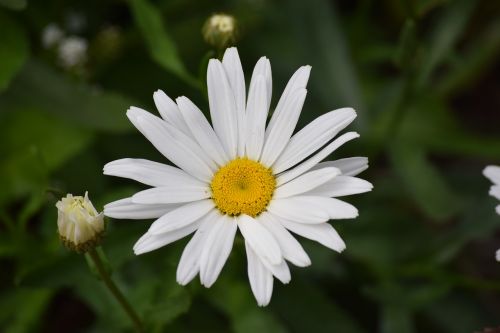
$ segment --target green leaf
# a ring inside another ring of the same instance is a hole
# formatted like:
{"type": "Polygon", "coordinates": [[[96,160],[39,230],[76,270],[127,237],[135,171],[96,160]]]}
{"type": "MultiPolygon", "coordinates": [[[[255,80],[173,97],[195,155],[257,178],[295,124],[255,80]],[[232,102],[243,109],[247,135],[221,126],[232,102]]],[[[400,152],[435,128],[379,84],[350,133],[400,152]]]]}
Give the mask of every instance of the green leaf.
{"type": "Polygon", "coordinates": [[[415,201],[425,214],[435,221],[444,221],[455,215],[460,209],[460,199],[448,186],[443,177],[437,169],[428,159],[421,147],[414,145],[409,142],[405,142],[402,138],[397,138],[398,143],[393,145],[390,153],[391,161],[402,180],[406,185],[409,192],[413,197],[415,201]]]}
{"type": "Polygon", "coordinates": [[[17,288],[3,295],[0,299],[0,309],[2,309],[0,316],[0,326],[2,327],[2,331],[8,333],[25,333],[34,332],[39,325],[45,310],[53,294],[53,291],[45,289],[25,289],[17,288]]]}
{"type": "Polygon", "coordinates": [[[14,10],[22,10],[26,8],[27,4],[27,0],[0,0],[0,6],[1,6],[14,10]]]}
{"type": "Polygon", "coordinates": [[[165,69],[194,87],[199,88],[199,83],[187,70],[184,65],[179,56],[175,43],[164,27],[162,17],[157,8],[156,8],[146,0],[129,0],[128,2],[132,12],[136,24],[145,39],[150,52],[154,60],[165,69]]]}
{"type": "Polygon", "coordinates": [[[29,51],[27,38],[24,32],[20,26],[3,12],[0,12],[0,62],[0,93],[7,88],[12,78],[18,73],[28,56],[29,51]]]}
{"type": "MultiPolygon", "coordinates": [[[[305,7],[299,5],[301,14],[309,23],[305,26],[310,26],[310,32],[305,35],[310,49],[321,61],[320,68],[328,82],[322,82],[318,88],[330,105],[333,97],[340,106],[350,106],[360,110],[364,109],[364,103],[359,85],[358,79],[350,52],[349,46],[342,28],[342,24],[333,3],[319,0],[315,0],[305,7]]],[[[362,126],[363,118],[356,121],[357,126],[362,126]]]]}
{"type": "Polygon", "coordinates": [[[33,60],[27,63],[21,72],[12,83],[10,89],[0,98],[0,110],[12,112],[21,109],[35,110],[54,115],[68,121],[77,127],[83,127],[99,131],[119,133],[134,129],[126,117],[126,111],[128,107],[135,104],[132,100],[115,93],[101,91],[82,83],[76,82],[41,63],[33,60]],[[31,95],[26,99],[26,91],[31,95]]]}
{"type": "Polygon", "coordinates": [[[46,188],[49,174],[88,145],[94,137],[88,131],[74,128],[57,118],[48,116],[34,110],[18,109],[16,113],[8,113],[3,117],[0,127],[0,140],[3,144],[0,148],[0,153],[4,162],[0,166],[0,181],[2,188],[0,195],[0,203],[30,193],[38,195],[46,188]]]}
{"type": "Polygon", "coordinates": [[[474,0],[458,0],[450,3],[447,9],[435,28],[432,34],[427,54],[423,62],[417,82],[418,87],[423,87],[436,69],[447,56],[461,35],[473,11],[476,1],[474,0]]]}
{"type": "Polygon", "coordinates": [[[413,58],[415,54],[415,51],[417,44],[415,21],[408,19],[405,23],[401,32],[400,38],[399,47],[396,54],[396,62],[401,68],[406,69],[410,68],[413,58]]]}

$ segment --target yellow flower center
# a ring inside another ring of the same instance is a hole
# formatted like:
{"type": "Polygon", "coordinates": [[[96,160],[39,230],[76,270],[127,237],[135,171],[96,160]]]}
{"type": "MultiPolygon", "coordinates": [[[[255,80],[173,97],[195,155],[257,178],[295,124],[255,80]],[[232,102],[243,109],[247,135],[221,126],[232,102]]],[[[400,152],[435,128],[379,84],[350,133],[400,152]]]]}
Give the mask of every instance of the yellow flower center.
{"type": "Polygon", "coordinates": [[[276,186],[276,182],[271,169],[264,167],[261,163],[244,158],[237,158],[219,169],[214,176],[211,183],[212,197],[216,206],[222,213],[234,216],[245,214],[254,217],[260,214],[268,205],[273,195],[276,186]]]}

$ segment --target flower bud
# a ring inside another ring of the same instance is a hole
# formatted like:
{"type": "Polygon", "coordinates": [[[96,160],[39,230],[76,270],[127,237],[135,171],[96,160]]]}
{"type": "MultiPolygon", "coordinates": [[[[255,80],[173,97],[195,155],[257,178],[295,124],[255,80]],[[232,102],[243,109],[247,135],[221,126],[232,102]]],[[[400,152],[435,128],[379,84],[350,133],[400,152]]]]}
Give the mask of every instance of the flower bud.
{"type": "Polygon", "coordinates": [[[233,16],[225,14],[219,13],[221,14],[215,14],[208,18],[205,23],[202,29],[202,33],[204,38],[206,42],[214,47],[219,50],[222,50],[236,42],[238,36],[238,32],[237,21],[233,16]]]}
{"type": "Polygon", "coordinates": [[[72,250],[80,253],[84,253],[98,245],[104,231],[104,218],[103,213],[98,213],[92,204],[88,197],[87,191],[84,197],[69,194],[56,203],[58,211],[58,231],[60,238],[65,246],[72,250]]]}

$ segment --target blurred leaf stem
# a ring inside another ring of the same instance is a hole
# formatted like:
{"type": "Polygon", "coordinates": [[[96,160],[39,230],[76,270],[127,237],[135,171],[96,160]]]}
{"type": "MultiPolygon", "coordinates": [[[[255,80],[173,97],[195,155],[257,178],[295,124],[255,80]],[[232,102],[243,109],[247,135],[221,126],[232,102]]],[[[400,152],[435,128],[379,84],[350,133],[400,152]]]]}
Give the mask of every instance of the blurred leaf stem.
{"type": "Polygon", "coordinates": [[[95,266],[95,268],[99,274],[102,280],[106,286],[118,302],[122,307],[133,323],[135,328],[137,332],[144,332],[141,319],[120,290],[111,278],[109,272],[106,268],[104,263],[95,248],[88,252],[95,266]]]}

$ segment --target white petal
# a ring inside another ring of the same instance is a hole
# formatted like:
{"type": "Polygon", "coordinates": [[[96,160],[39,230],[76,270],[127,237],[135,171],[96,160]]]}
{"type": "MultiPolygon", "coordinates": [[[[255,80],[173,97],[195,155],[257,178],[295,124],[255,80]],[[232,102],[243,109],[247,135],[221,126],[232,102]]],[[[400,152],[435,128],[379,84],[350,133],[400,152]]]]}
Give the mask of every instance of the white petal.
{"type": "Polygon", "coordinates": [[[248,242],[245,242],[246,251],[247,255],[248,266],[247,266],[250,285],[255,298],[259,306],[267,306],[269,303],[272,295],[273,287],[273,279],[272,274],[262,263],[259,258],[248,244],[248,242]]]}
{"type": "Polygon", "coordinates": [[[198,274],[200,266],[200,257],[208,234],[213,226],[215,219],[219,216],[215,210],[209,213],[201,220],[199,228],[184,249],[176,273],[176,280],[181,285],[186,285],[198,274]]]}
{"type": "Polygon", "coordinates": [[[235,47],[231,47],[226,50],[223,57],[222,63],[226,72],[229,82],[231,88],[233,92],[237,109],[240,111],[244,111],[246,103],[246,91],[244,74],[238,52],[235,47]]]}
{"type": "Polygon", "coordinates": [[[162,186],[171,184],[172,182],[179,183],[186,183],[202,185],[204,184],[198,180],[179,168],[164,164],[143,159],[124,158],[107,163],[103,169],[103,174],[132,179],[147,185],[154,186],[162,186]]]}
{"type": "Polygon", "coordinates": [[[268,210],[272,213],[286,219],[300,223],[311,224],[315,224],[325,222],[329,219],[348,219],[358,217],[358,210],[353,206],[347,203],[337,199],[317,196],[295,196],[290,198],[278,199],[272,201],[268,210]]]}
{"type": "Polygon", "coordinates": [[[323,168],[323,169],[311,171],[304,174],[279,187],[276,189],[273,197],[276,199],[289,197],[313,190],[319,186],[330,181],[340,174],[340,170],[336,168],[323,168]]]}
{"type": "Polygon", "coordinates": [[[282,184],[286,183],[291,180],[306,172],[316,165],[334,151],[345,143],[360,136],[355,132],[349,132],[342,135],[333,141],[328,145],[313,156],[308,159],[295,167],[294,168],[282,173],[278,176],[276,181],[278,187],[282,184]]]}
{"type": "Polygon", "coordinates": [[[154,102],[162,118],[181,131],[187,134],[191,133],[186,123],[181,114],[181,112],[174,101],[167,96],[162,90],[157,90],[153,95],[154,102]]]}
{"type": "Polygon", "coordinates": [[[292,76],[282,94],[270,121],[265,134],[266,140],[262,155],[261,162],[267,166],[271,166],[281,153],[292,135],[298,120],[305,98],[307,91],[305,88],[309,79],[311,66],[302,66],[292,76]]]}
{"type": "Polygon", "coordinates": [[[495,185],[490,187],[489,195],[490,195],[500,200],[500,185],[495,185]]]}
{"type": "Polygon", "coordinates": [[[306,195],[322,196],[331,197],[337,197],[356,194],[368,192],[373,189],[373,185],[369,182],[365,180],[359,178],[347,176],[337,176],[331,180],[317,187],[306,193],[306,195]]]}
{"type": "MultiPolygon", "coordinates": [[[[246,88],[244,75],[237,49],[234,47],[226,49],[222,62],[222,63],[227,74],[228,80],[234,95],[237,113],[238,133],[242,134],[246,133],[245,125],[246,93],[246,88]]],[[[238,135],[238,141],[237,156],[243,157],[245,153],[245,135],[238,135]]]]}
{"type": "Polygon", "coordinates": [[[333,227],[329,223],[316,224],[312,225],[297,223],[290,221],[284,220],[280,220],[283,226],[294,233],[317,242],[329,248],[338,252],[342,252],[346,247],[344,242],[333,227]]]}
{"type": "Polygon", "coordinates": [[[127,111],[127,115],[131,121],[141,132],[164,156],[191,175],[203,181],[209,182],[216,167],[213,162],[192,139],[164,121],[146,111],[133,107],[127,111]]]}
{"type": "Polygon", "coordinates": [[[208,288],[215,282],[228,258],[232,248],[237,228],[237,224],[235,220],[225,215],[223,215],[218,217],[208,235],[200,258],[200,280],[203,285],[208,288]]]}
{"type": "Polygon", "coordinates": [[[184,205],[168,213],[158,219],[153,223],[147,233],[156,234],[160,234],[184,227],[198,220],[214,208],[213,201],[209,199],[210,200],[202,200],[184,205]]]}
{"type": "Polygon", "coordinates": [[[281,249],[284,258],[289,261],[295,265],[300,267],[304,267],[309,266],[311,262],[309,257],[300,244],[282,225],[273,215],[267,212],[263,212],[259,217],[259,220],[266,229],[271,232],[274,237],[277,241],[281,249]]]}
{"type": "Polygon", "coordinates": [[[268,260],[271,265],[278,265],[283,261],[283,257],[279,245],[270,232],[261,225],[259,221],[247,215],[242,214],[236,218],[240,231],[245,239],[257,254],[261,258],[268,260]]]}
{"type": "Polygon", "coordinates": [[[192,223],[182,228],[171,231],[163,234],[157,235],[152,234],[148,232],[139,239],[134,246],[134,253],[137,255],[152,251],[169,244],[190,234],[198,228],[200,220],[195,222],[196,223],[192,223]]]}
{"type": "Polygon", "coordinates": [[[275,110],[265,133],[265,141],[260,162],[267,166],[271,166],[275,161],[288,143],[290,138],[292,135],[300,115],[307,93],[307,89],[303,88],[298,90],[297,90],[287,98],[283,108],[275,110]],[[274,119],[274,126],[270,125],[274,119]]]}
{"type": "Polygon", "coordinates": [[[234,96],[228,81],[226,73],[220,61],[211,58],[208,65],[207,82],[210,110],[212,121],[215,131],[231,160],[237,156],[238,137],[238,122],[237,120],[238,116],[234,96]]]}
{"type": "Polygon", "coordinates": [[[496,261],[499,261],[500,263],[500,249],[496,251],[496,261]]]}
{"type": "Polygon", "coordinates": [[[132,196],[132,202],[140,204],[161,204],[180,203],[191,202],[209,198],[211,197],[210,191],[206,185],[201,186],[186,184],[173,184],[169,186],[157,187],[141,191],[132,196]]]}
{"type": "Polygon", "coordinates": [[[499,205],[497,206],[496,207],[496,213],[500,215],[500,205],[499,205]]]}
{"type": "Polygon", "coordinates": [[[179,204],[155,204],[151,205],[147,204],[137,204],[132,202],[132,198],[125,198],[107,204],[104,208],[104,215],[112,218],[121,219],[146,219],[157,218],[179,207],[179,204]]]}
{"type": "Polygon", "coordinates": [[[250,89],[246,113],[246,156],[253,160],[258,160],[264,143],[265,125],[268,112],[268,108],[266,86],[265,79],[262,75],[258,75],[257,78],[253,78],[252,84],[250,89]]]}
{"type": "Polygon", "coordinates": [[[277,173],[284,171],[298,163],[311,154],[322,147],[343,129],[349,125],[356,117],[355,111],[351,108],[342,108],[328,113],[317,118],[293,136],[290,141],[276,161],[273,165],[273,169],[277,173]]]}
{"type": "Polygon", "coordinates": [[[487,166],[483,171],[484,176],[488,178],[495,184],[500,185],[500,166],[496,166],[492,165],[491,166],[487,166]]]}
{"type": "Polygon", "coordinates": [[[225,165],[229,160],[229,159],[222,146],[217,136],[207,120],[199,108],[186,97],[183,96],[176,99],[176,100],[189,127],[195,139],[202,149],[220,166],[225,165]]]}
{"type": "Polygon", "coordinates": [[[272,96],[272,75],[270,63],[269,59],[265,57],[261,57],[256,64],[253,71],[251,80],[250,85],[250,93],[254,87],[252,86],[256,83],[256,79],[260,76],[264,76],[266,94],[267,106],[266,108],[269,109],[272,96]]]}
{"type": "Polygon", "coordinates": [[[276,199],[271,201],[268,207],[268,211],[275,215],[285,219],[288,219],[302,223],[311,223],[316,224],[325,222],[329,220],[329,214],[323,209],[319,208],[315,204],[305,200],[297,199],[297,197],[291,197],[293,198],[276,199]]]}
{"type": "Polygon", "coordinates": [[[342,175],[347,176],[355,176],[362,172],[368,168],[368,157],[350,157],[352,158],[337,159],[339,160],[322,162],[313,167],[312,170],[320,169],[326,167],[335,167],[341,170],[342,175]]]}
{"type": "Polygon", "coordinates": [[[288,284],[290,282],[291,278],[291,274],[288,265],[285,260],[282,260],[279,264],[275,265],[271,264],[267,259],[260,257],[259,257],[264,266],[279,280],[284,284],[288,284]]]}

